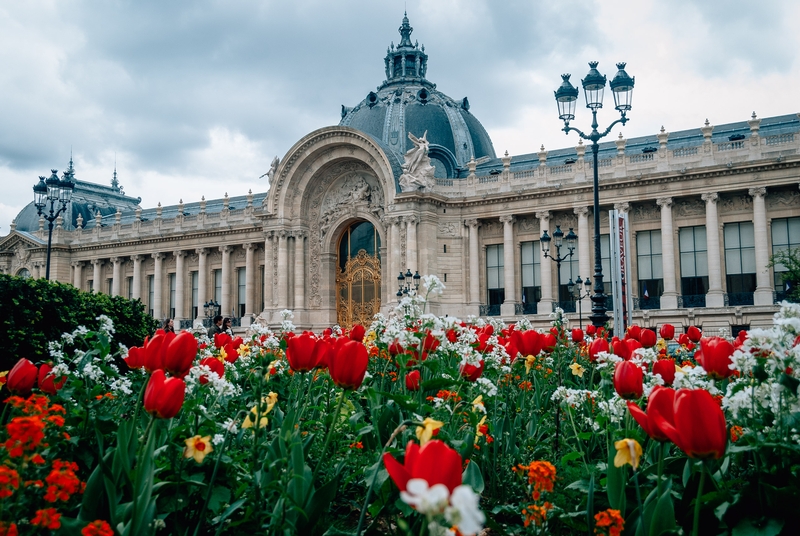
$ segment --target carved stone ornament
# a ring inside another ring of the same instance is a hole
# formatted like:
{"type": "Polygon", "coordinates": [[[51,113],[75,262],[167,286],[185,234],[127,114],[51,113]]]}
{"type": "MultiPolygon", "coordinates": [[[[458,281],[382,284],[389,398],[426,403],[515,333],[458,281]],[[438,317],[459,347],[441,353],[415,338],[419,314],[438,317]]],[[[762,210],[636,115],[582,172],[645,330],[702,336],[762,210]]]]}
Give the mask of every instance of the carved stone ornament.
{"type": "Polygon", "coordinates": [[[644,203],[635,203],[632,208],[630,214],[635,221],[656,220],[660,220],[660,208],[653,203],[649,202],[644,203]]]}
{"type": "Polygon", "coordinates": [[[674,212],[677,217],[695,216],[704,215],[706,210],[704,201],[697,199],[684,199],[673,204],[673,208],[674,212]]]}
{"type": "Polygon", "coordinates": [[[460,234],[460,225],[456,222],[441,222],[438,227],[438,235],[442,236],[453,237],[458,237],[460,234]]]}
{"type": "Polygon", "coordinates": [[[523,233],[531,233],[538,234],[539,230],[539,221],[537,218],[529,217],[520,217],[517,221],[518,230],[523,233]]]}
{"type": "Polygon", "coordinates": [[[800,203],[800,193],[793,191],[780,191],[778,195],[770,195],[766,197],[766,203],[769,208],[780,208],[796,206],[800,203]]]}
{"type": "Polygon", "coordinates": [[[503,224],[499,221],[494,221],[490,220],[482,222],[483,231],[486,236],[490,236],[501,235],[503,232],[503,224]]]}
{"type": "Polygon", "coordinates": [[[732,196],[727,196],[721,197],[718,201],[718,209],[721,213],[752,212],[752,198],[748,195],[734,195],[732,196]]]}
{"type": "Polygon", "coordinates": [[[403,192],[420,191],[431,191],[435,185],[435,170],[428,155],[429,149],[429,143],[426,138],[427,132],[426,130],[422,137],[418,138],[409,131],[408,136],[415,146],[408,150],[404,156],[405,161],[402,166],[403,172],[399,179],[400,187],[403,192]]]}

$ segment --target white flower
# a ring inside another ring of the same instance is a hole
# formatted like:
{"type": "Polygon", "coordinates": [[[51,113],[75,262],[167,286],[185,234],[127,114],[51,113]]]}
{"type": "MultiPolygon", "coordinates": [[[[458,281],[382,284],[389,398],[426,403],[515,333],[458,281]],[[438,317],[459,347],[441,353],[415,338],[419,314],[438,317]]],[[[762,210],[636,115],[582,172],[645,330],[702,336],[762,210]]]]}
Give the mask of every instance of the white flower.
{"type": "Polygon", "coordinates": [[[212,442],[214,446],[220,445],[224,440],[224,435],[222,434],[215,434],[212,439],[212,442]]]}
{"type": "Polygon", "coordinates": [[[476,383],[480,385],[482,392],[488,397],[492,397],[496,395],[498,391],[497,387],[488,379],[484,377],[481,377],[476,380],[476,383]]]}
{"type": "Polygon", "coordinates": [[[424,275],[422,279],[423,284],[427,291],[427,294],[430,295],[437,296],[442,294],[446,287],[436,275],[424,275]]]}
{"type": "Polygon", "coordinates": [[[447,521],[458,527],[458,531],[465,536],[471,536],[481,531],[486,518],[479,506],[479,495],[474,492],[469,486],[461,485],[454,489],[450,497],[451,507],[447,508],[445,515],[447,521]]]}
{"type": "Polygon", "coordinates": [[[449,491],[447,487],[443,484],[437,484],[432,487],[428,487],[428,482],[423,479],[410,479],[406,486],[406,491],[400,491],[401,499],[407,504],[411,506],[424,515],[437,515],[442,513],[448,505],[449,491]]]}
{"type": "Polygon", "coordinates": [[[96,319],[100,322],[98,329],[98,331],[102,332],[108,335],[109,339],[113,335],[115,331],[114,327],[113,322],[108,316],[100,314],[96,319]]]}
{"type": "Polygon", "coordinates": [[[234,420],[230,418],[229,417],[222,425],[222,427],[226,430],[231,433],[236,433],[238,429],[234,420]]]}

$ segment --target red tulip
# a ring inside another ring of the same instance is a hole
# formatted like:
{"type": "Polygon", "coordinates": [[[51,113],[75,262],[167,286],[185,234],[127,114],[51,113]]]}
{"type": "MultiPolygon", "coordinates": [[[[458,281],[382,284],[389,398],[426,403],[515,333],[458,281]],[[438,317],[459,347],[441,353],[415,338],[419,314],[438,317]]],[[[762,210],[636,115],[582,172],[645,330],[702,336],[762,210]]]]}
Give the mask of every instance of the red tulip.
{"type": "Polygon", "coordinates": [[[197,340],[191,332],[187,331],[182,331],[169,342],[163,364],[163,368],[175,376],[182,377],[186,375],[191,367],[197,355],[197,340]]]}
{"type": "Polygon", "coordinates": [[[631,414],[648,435],[652,438],[658,441],[667,441],[668,437],[656,426],[653,420],[653,409],[657,407],[657,410],[664,419],[672,425],[674,421],[674,413],[673,408],[675,392],[673,389],[656,386],[651,393],[647,403],[647,413],[642,411],[639,406],[632,402],[628,402],[628,407],[631,414]]]}
{"type": "Polygon", "coordinates": [[[238,349],[243,343],[244,342],[242,337],[238,336],[232,339],[231,342],[233,349],[238,350],[238,349]]]}
{"type": "Polygon", "coordinates": [[[357,324],[352,327],[349,333],[350,339],[358,342],[362,342],[365,334],[365,329],[363,325],[357,324]]]}
{"type": "Polygon", "coordinates": [[[420,383],[421,375],[419,370],[412,370],[406,374],[405,379],[406,388],[410,391],[418,391],[420,388],[420,383]]]}
{"type": "Polygon", "coordinates": [[[145,357],[146,353],[144,347],[131,347],[128,351],[128,355],[124,359],[127,366],[131,369],[139,369],[145,366],[145,357]]]}
{"type": "Polygon", "coordinates": [[[470,364],[465,364],[460,366],[460,375],[466,380],[470,382],[475,382],[479,378],[480,378],[484,370],[484,360],[480,360],[479,366],[475,366],[470,364]]]}
{"type": "Polygon", "coordinates": [[[644,348],[650,348],[656,345],[657,341],[657,335],[653,330],[649,329],[642,329],[639,337],[639,341],[644,348]]]}
{"type": "Polygon", "coordinates": [[[405,492],[408,481],[416,478],[425,480],[429,487],[439,484],[446,485],[450,492],[462,484],[462,459],[458,452],[440,440],[431,440],[421,447],[410,440],[406,448],[404,463],[400,464],[390,453],[385,453],[383,457],[384,464],[390,476],[400,490],[405,492]]]}
{"type": "Polygon", "coordinates": [[[439,347],[440,343],[439,339],[432,335],[430,331],[427,331],[422,344],[422,360],[425,360],[430,352],[434,352],[439,347]]]}
{"type": "Polygon", "coordinates": [[[625,339],[632,339],[639,340],[641,333],[641,327],[637,325],[629,326],[625,335],[625,339]]]}
{"type": "Polygon", "coordinates": [[[145,356],[144,367],[150,372],[160,369],[163,369],[165,357],[168,349],[169,344],[177,335],[173,332],[166,333],[164,330],[158,329],[152,339],[146,340],[144,344],[145,352],[145,356]]]}
{"type": "Polygon", "coordinates": [[[695,342],[699,342],[702,336],[701,330],[695,326],[691,326],[687,329],[686,333],[690,341],[695,342]]]}
{"type": "Polygon", "coordinates": [[[571,337],[573,342],[578,343],[584,340],[584,333],[582,329],[578,328],[573,328],[571,332],[571,337]]]}
{"type": "Polygon", "coordinates": [[[597,359],[597,354],[603,352],[608,353],[610,349],[608,341],[604,339],[600,338],[595,338],[592,342],[589,347],[589,358],[591,362],[595,362],[597,359]]]}
{"type": "Polygon", "coordinates": [[[507,339],[503,345],[510,358],[510,362],[513,363],[520,353],[520,352],[515,343],[511,339],[507,339]]]}
{"type": "Polygon", "coordinates": [[[57,379],[51,372],[54,367],[49,363],[44,363],[39,367],[38,380],[38,386],[41,391],[54,396],[63,386],[67,378],[63,376],[57,379]]]}
{"type": "Polygon", "coordinates": [[[20,358],[13,368],[9,371],[6,377],[6,384],[9,390],[15,394],[25,397],[31,394],[32,389],[36,383],[37,379],[38,369],[32,362],[25,358],[20,358]]]}
{"type": "Polygon", "coordinates": [[[311,360],[316,364],[316,368],[327,369],[334,349],[334,344],[331,338],[316,340],[311,360]]]}
{"type": "MultiPolygon", "coordinates": [[[[202,359],[198,364],[202,366],[204,365],[209,367],[213,373],[217,374],[218,378],[223,378],[225,373],[225,368],[224,363],[215,357],[209,357],[202,359]]],[[[209,380],[207,376],[204,374],[199,377],[199,382],[202,384],[206,384],[209,380]]]]}
{"type": "Polygon", "coordinates": [[[145,410],[159,418],[168,419],[173,418],[180,410],[184,401],[185,391],[186,385],[182,379],[173,377],[167,379],[163,370],[159,369],[152,373],[146,388],[144,398],[144,404],[145,410]]]}
{"type": "Polygon", "coordinates": [[[216,348],[222,348],[233,340],[229,334],[225,333],[218,333],[214,335],[214,344],[216,348]]]}
{"type": "Polygon", "coordinates": [[[660,359],[653,364],[653,374],[660,374],[666,385],[670,386],[673,384],[675,376],[675,363],[674,359],[660,359]]]}
{"type": "Polygon", "coordinates": [[[590,336],[594,336],[596,332],[596,327],[593,325],[591,324],[587,326],[586,330],[586,334],[590,336]]]}
{"type": "Polygon", "coordinates": [[[450,328],[446,333],[446,338],[447,338],[449,342],[454,343],[458,340],[458,335],[455,330],[455,329],[450,328]]]}
{"type": "Polygon", "coordinates": [[[614,354],[618,356],[627,361],[631,358],[631,350],[626,340],[616,340],[612,341],[612,345],[614,354]]]}
{"type": "Polygon", "coordinates": [[[691,344],[687,334],[683,333],[678,335],[678,343],[683,346],[687,346],[687,345],[691,344]]]}
{"type": "Polygon", "coordinates": [[[358,388],[362,383],[368,366],[369,360],[368,354],[366,348],[362,343],[342,337],[336,343],[328,365],[329,371],[331,378],[336,385],[344,389],[353,390],[358,388]]]}
{"type": "Polygon", "coordinates": [[[312,332],[305,332],[300,335],[294,337],[288,340],[286,352],[287,359],[292,370],[303,373],[307,372],[313,369],[317,366],[316,357],[314,352],[318,339],[312,332]]]}
{"type": "Polygon", "coordinates": [[[543,347],[543,338],[535,329],[530,329],[525,331],[520,331],[516,330],[512,332],[510,338],[520,353],[525,357],[529,355],[535,356],[539,354],[543,347]]]}
{"type": "Polygon", "coordinates": [[[673,405],[674,413],[674,419],[671,423],[667,415],[663,414],[659,406],[648,410],[649,416],[652,423],[677,446],[691,458],[721,458],[724,454],[727,442],[727,433],[725,417],[719,405],[708,391],[701,389],[681,389],[676,392],[673,405]]]}
{"type": "Polygon", "coordinates": [[[660,329],[660,336],[665,340],[671,340],[674,338],[675,330],[674,326],[670,324],[663,324],[660,329]]]}
{"type": "Polygon", "coordinates": [[[548,353],[552,352],[555,348],[557,344],[557,340],[556,336],[552,333],[546,333],[541,337],[542,341],[543,349],[548,353]]]}
{"type": "Polygon", "coordinates": [[[628,399],[633,399],[640,398],[643,393],[643,369],[632,361],[621,361],[616,364],[613,379],[615,389],[621,398],[628,399]]]}
{"type": "Polygon", "coordinates": [[[477,347],[477,351],[483,353],[492,351],[493,345],[489,344],[488,342],[493,333],[494,329],[492,325],[488,325],[477,331],[478,344],[477,347]]]}
{"type": "Polygon", "coordinates": [[[239,353],[234,347],[233,342],[228,342],[222,349],[225,353],[224,361],[230,363],[234,363],[239,357],[239,353]]]}
{"type": "Polygon", "coordinates": [[[701,364],[709,376],[716,379],[723,379],[732,375],[733,371],[729,366],[732,362],[731,357],[734,351],[733,345],[725,339],[720,337],[711,337],[701,339],[700,343],[701,347],[701,357],[696,356],[697,361],[701,364]]]}

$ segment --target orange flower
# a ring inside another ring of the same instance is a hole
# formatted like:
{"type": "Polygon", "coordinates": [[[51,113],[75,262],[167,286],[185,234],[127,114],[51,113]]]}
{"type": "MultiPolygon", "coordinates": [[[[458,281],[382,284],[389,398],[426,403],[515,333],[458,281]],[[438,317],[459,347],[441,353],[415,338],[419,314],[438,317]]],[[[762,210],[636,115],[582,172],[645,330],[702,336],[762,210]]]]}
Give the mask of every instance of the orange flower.
{"type": "Polygon", "coordinates": [[[61,528],[60,515],[55,508],[48,508],[46,509],[37,510],[35,516],[31,521],[31,525],[53,530],[61,528]]]}
{"type": "Polygon", "coordinates": [[[102,520],[96,520],[89,524],[80,531],[83,536],[114,536],[114,532],[111,527],[106,521],[102,520]]]}
{"type": "Polygon", "coordinates": [[[519,473],[527,473],[528,484],[533,485],[533,491],[532,496],[534,500],[539,500],[541,492],[552,492],[556,476],[556,469],[550,462],[544,461],[532,461],[528,466],[520,464],[512,470],[519,473]]]}
{"type": "Polygon", "coordinates": [[[620,536],[624,526],[624,520],[621,515],[619,510],[609,509],[597,513],[594,517],[595,521],[595,535],[614,536],[620,536]]]}
{"type": "Polygon", "coordinates": [[[0,500],[11,496],[15,490],[19,488],[19,475],[17,471],[5,466],[0,466],[0,500]]]}
{"type": "Polygon", "coordinates": [[[45,425],[41,418],[37,416],[31,417],[15,417],[5,426],[9,436],[5,443],[5,447],[8,451],[10,458],[21,457],[25,451],[32,451],[39,446],[44,438],[44,431],[45,425]]]}
{"type": "Polygon", "coordinates": [[[350,443],[349,448],[354,449],[363,449],[363,444],[360,440],[359,442],[350,443]]]}
{"type": "Polygon", "coordinates": [[[59,500],[67,502],[74,493],[82,493],[83,489],[82,483],[75,473],[78,469],[77,463],[71,462],[66,462],[56,459],[53,463],[53,469],[45,480],[48,484],[46,493],[44,499],[49,502],[55,502],[59,500]]]}
{"type": "Polygon", "coordinates": [[[210,442],[212,436],[206,436],[202,437],[198,435],[192,437],[185,440],[185,444],[186,446],[183,453],[185,458],[193,458],[198,463],[202,463],[206,455],[214,450],[210,442]]]}
{"type": "Polygon", "coordinates": [[[553,505],[547,501],[541,506],[532,504],[522,509],[522,513],[525,517],[524,526],[527,527],[533,524],[540,527],[546,520],[548,510],[552,509],[553,505]]]}
{"type": "Polygon", "coordinates": [[[735,425],[731,427],[730,432],[731,441],[735,443],[736,442],[741,438],[744,433],[743,429],[741,426],[735,425]]]}
{"type": "Polygon", "coordinates": [[[526,391],[531,391],[533,387],[531,382],[529,381],[525,381],[521,383],[520,382],[519,387],[520,389],[526,391]]]}

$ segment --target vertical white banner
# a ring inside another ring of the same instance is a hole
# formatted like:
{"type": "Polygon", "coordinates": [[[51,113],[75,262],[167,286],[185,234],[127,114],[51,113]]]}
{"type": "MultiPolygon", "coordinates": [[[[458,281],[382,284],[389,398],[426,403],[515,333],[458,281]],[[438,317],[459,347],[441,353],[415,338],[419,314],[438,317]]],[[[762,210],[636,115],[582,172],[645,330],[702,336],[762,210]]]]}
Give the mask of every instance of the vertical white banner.
{"type": "Polygon", "coordinates": [[[612,293],[614,305],[614,334],[622,338],[626,330],[632,321],[632,296],[629,285],[630,263],[629,257],[630,245],[627,213],[609,210],[611,260],[610,258],[611,270],[612,293]]]}

